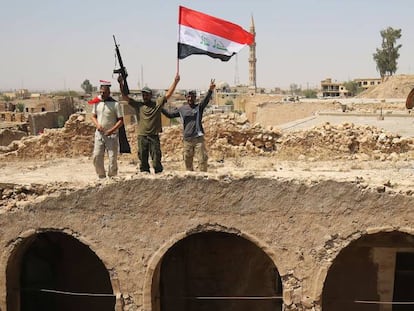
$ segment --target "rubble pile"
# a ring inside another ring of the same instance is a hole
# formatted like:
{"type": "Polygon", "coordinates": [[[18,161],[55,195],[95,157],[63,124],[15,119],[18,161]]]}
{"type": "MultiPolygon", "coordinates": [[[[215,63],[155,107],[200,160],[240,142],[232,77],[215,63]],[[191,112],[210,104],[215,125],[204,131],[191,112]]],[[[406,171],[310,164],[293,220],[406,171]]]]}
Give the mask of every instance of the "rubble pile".
{"type": "MultiPolygon", "coordinates": [[[[371,126],[357,126],[352,123],[345,123],[341,125],[333,125],[326,123],[307,130],[288,133],[283,133],[276,128],[263,128],[260,124],[251,125],[244,115],[232,114],[214,114],[205,116],[203,123],[208,151],[210,159],[219,161],[228,158],[237,158],[245,156],[270,156],[288,160],[302,160],[306,157],[318,160],[347,159],[374,160],[404,160],[414,156],[414,142],[412,138],[405,138],[371,126]]],[[[93,135],[95,130],[94,126],[81,115],[72,115],[62,129],[47,129],[42,135],[25,137],[18,141],[14,141],[6,147],[6,151],[0,149],[0,159],[22,158],[33,159],[45,159],[84,156],[91,156],[93,148],[93,135]]],[[[182,125],[178,124],[165,128],[160,137],[164,160],[181,161],[183,148],[182,139],[182,125]]],[[[135,159],[137,150],[135,126],[130,124],[127,128],[127,134],[132,152],[130,157],[135,159]]]]}
{"type": "Polygon", "coordinates": [[[25,185],[21,185],[9,183],[0,183],[0,207],[1,205],[0,213],[12,210],[29,202],[33,202],[34,199],[44,196],[48,196],[52,194],[57,195],[60,193],[67,193],[75,191],[74,187],[69,185],[70,184],[62,183],[36,184],[33,183],[25,185]]]}
{"type": "MultiPolygon", "coordinates": [[[[267,154],[269,155],[274,154],[277,148],[277,142],[282,135],[280,131],[276,129],[265,129],[259,124],[251,126],[246,117],[234,114],[212,114],[204,117],[203,122],[203,127],[206,133],[206,144],[209,151],[209,157],[218,160],[225,158],[244,156],[250,156],[267,154]]],[[[177,125],[165,129],[161,139],[161,144],[165,157],[175,160],[182,160],[182,125],[177,125]]]]}
{"type": "Polygon", "coordinates": [[[310,156],[315,159],[321,160],[338,159],[383,160],[397,160],[405,157],[408,158],[414,153],[414,140],[411,138],[403,138],[399,135],[390,133],[372,126],[357,126],[352,123],[344,123],[340,125],[331,125],[329,122],[306,131],[300,131],[291,133],[285,136],[280,143],[278,156],[295,160],[296,157],[310,156]]]}
{"type": "Polygon", "coordinates": [[[37,136],[30,136],[24,137],[20,140],[16,140],[12,142],[6,147],[0,148],[0,156],[3,158],[12,158],[14,157],[22,159],[26,158],[35,159],[46,159],[60,157],[70,157],[84,155],[91,155],[93,147],[93,135],[95,128],[91,123],[85,122],[85,116],[73,114],[68,120],[62,129],[45,129],[43,133],[37,136]]]}

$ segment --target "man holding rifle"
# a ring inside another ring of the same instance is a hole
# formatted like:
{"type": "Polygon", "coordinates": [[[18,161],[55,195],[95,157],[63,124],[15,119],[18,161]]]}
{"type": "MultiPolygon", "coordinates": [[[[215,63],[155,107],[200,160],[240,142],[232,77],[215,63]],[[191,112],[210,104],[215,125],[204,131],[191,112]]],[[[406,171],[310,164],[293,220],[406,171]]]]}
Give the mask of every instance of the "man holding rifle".
{"type": "Polygon", "coordinates": [[[142,96],[142,101],[137,101],[129,97],[125,90],[123,75],[119,75],[118,80],[123,100],[127,101],[130,106],[134,108],[138,123],[137,131],[138,137],[138,157],[140,161],[140,165],[139,168],[141,172],[150,172],[149,157],[151,155],[153,169],[156,174],[163,172],[163,167],[161,162],[162,156],[160,144],[159,133],[162,132],[161,115],[161,109],[167,101],[173,94],[180,79],[180,77],[177,73],[172,84],[164,96],[157,98],[156,101],[152,100],[152,90],[146,86],[141,90],[142,96]]]}

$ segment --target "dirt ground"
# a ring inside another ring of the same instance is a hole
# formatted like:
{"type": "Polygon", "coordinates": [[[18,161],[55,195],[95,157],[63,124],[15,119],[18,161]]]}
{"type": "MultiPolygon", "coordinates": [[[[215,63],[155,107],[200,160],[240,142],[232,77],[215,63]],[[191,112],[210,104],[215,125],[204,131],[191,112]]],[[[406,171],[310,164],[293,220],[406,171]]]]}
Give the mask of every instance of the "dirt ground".
{"type": "MultiPolygon", "coordinates": [[[[414,189],[414,165],[412,161],[399,161],[395,162],[385,161],[346,161],[342,160],[330,161],[286,161],[263,157],[247,157],[240,159],[227,159],[223,162],[209,161],[209,173],[191,172],[184,171],[181,162],[164,162],[165,171],[158,175],[150,175],[137,173],[137,166],[121,156],[119,163],[119,175],[117,179],[129,179],[142,177],[147,178],[160,178],[173,175],[194,175],[207,176],[211,175],[226,176],[233,178],[250,176],[261,177],[273,177],[289,179],[298,179],[312,181],[324,179],[331,179],[363,183],[380,188],[385,186],[396,191],[408,192],[414,189]]],[[[92,184],[117,182],[110,179],[102,181],[97,180],[90,157],[80,157],[78,158],[62,158],[49,161],[28,161],[20,162],[16,161],[0,164],[0,183],[26,184],[65,184],[77,188],[92,184]]]]}

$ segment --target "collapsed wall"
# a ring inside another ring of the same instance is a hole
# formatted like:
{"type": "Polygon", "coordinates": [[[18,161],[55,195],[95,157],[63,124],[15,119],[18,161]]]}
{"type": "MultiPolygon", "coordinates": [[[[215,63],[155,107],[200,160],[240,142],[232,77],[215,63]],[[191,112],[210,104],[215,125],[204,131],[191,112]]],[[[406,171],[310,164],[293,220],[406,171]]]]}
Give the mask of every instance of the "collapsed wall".
{"type": "MultiPolygon", "coordinates": [[[[373,241],[364,241],[358,249],[371,251],[378,255],[372,257],[370,251],[356,252],[367,256],[364,265],[370,273],[364,282],[370,282],[370,290],[380,279],[384,293],[390,290],[384,283],[379,252],[386,247],[394,250],[394,255],[401,249],[414,251],[413,196],[380,192],[355,183],[328,181],[307,183],[296,180],[248,177],[235,179],[229,176],[214,176],[199,174],[182,177],[144,177],[103,185],[92,186],[72,193],[61,193],[0,215],[0,242],[3,248],[0,257],[0,309],[13,311],[22,298],[14,290],[19,287],[22,274],[18,262],[27,262],[26,253],[36,239],[47,233],[45,241],[63,249],[59,253],[66,266],[86,273],[75,273],[77,280],[67,277],[64,268],[59,269],[60,291],[79,294],[87,278],[106,279],[105,275],[98,278],[95,274],[106,273],[111,283],[101,290],[102,295],[110,295],[112,290],[116,310],[173,310],[181,306],[183,299],[189,303],[221,310],[231,309],[228,300],[201,300],[200,296],[221,296],[238,297],[265,296],[268,300],[239,300],[232,305],[239,310],[281,310],[283,303],[285,310],[320,310],[323,303],[335,296],[326,281],[332,266],[338,256],[354,242],[370,236],[376,237],[373,241]],[[69,256],[71,247],[75,247],[77,256],[89,252],[99,259],[97,263],[85,267],[82,260],[74,260],[77,268],[64,256],[69,256]],[[388,242],[376,234],[393,234],[399,232],[411,236],[411,240],[395,236],[388,242]],[[203,249],[211,250],[206,253],[199,254],[203,249]],[[74,246],[76,241],[84,246],[74,246]],[[71,238],[62,238],[61,233],[71,238]]],[[[351,296],[353,284],[348,282],[345,292],[352,301],[369,297],[351,296]]],[[[353,310],[364,310],[362,305],[353,305],[353,310]]],[[[63,307],[63,297],[54,301],[63,307]]],[[[108,306],[102,306],[100,310],[110,310],[108,306]]],[[[354,275],[350,269],[345,275],[354,275]]],[[[346,266],[346,260],[338,266],[346,266]]],[[[325,310],[331,310],[327,304],[325,310]]]]}

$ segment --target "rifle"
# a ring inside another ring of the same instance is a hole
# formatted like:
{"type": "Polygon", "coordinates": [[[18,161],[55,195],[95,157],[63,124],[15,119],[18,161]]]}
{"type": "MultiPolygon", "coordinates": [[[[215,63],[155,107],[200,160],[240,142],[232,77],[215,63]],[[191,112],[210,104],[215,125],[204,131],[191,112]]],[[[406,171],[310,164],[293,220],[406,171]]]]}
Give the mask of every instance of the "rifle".
{"type": "MultiPolygon", "coordinates": [[[[127,95],[130,93],[126,78],[127,78],[128,74],[124,65],[123,64],[122,58],[120,53],[119,48],[114,35],[113,36],[117,56],[120,68],[118,69],[114,69],[113,72],[115,74],[120,74],[122,77],[124,83],[123,84],[122,94],[127,95]]],[[[120,153],[131,153],[131,149],[128,141],[124,124],[122,124],[122,125],[119,129],[119,139],[120,153]]]]}
{"type": "Polygon", "coordinates": [[[118,69],[114,69],[113,72],[115,74],[120,74],[122,77],[124,83],[123,84],[123,88],[122,93],[126,95],[127,95],[130,93],[128,85],[127,80],[126,81],[128,75],[127,71],[124,65],[123,64],[122,58],[120,53],[119,46],[116,41],[115,37],[113,34],[113,38],[114,40],[116,53],[120,68],[118,69]]]}

